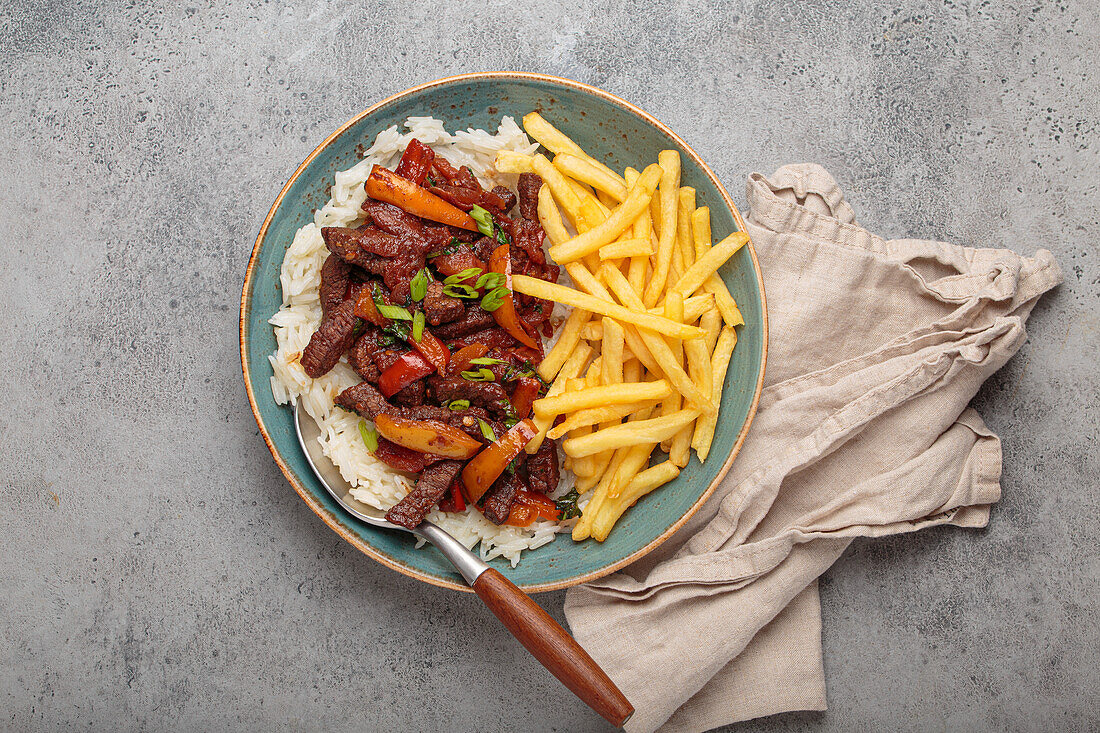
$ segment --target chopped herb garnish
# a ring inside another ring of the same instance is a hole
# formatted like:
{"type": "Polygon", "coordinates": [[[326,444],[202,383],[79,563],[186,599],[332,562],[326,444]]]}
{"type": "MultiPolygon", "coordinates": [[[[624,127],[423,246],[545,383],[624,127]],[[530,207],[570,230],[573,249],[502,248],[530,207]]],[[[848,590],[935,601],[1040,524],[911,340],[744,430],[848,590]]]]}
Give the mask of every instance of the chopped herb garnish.
{"type": "Polygon", "coordinates": [[[408,340],[410,333],[410,327],[408,323],[401,321],[395,321],[382,329],[383,333],[395,339],[408,340]]]}
{"type": "Polygon", "coordinates": [[[502,287],[498,287],[488,293],[482,298],[481,305],[482,309],[488,312],[492,312],[498,309],[503,303],[505,298],[512,294],[509,289],[502,287]]]}
{"type": "Polygon", "coordinates": [[[483,365],[488,366],[498,364],[505,364],[506,362],[500,359],[488,357],[478,357],[470,360],[469,364],[478,365],[483,365]]]}
{"type": "Polygon", "coordinates": [[[476,280],[484,271],[478,267],[472,267],[463,270],[456,274],[449,276],[443,281],[445,285],[450,285],[462,283],[467,280],[476,280]]]}
{"type": "Polygon", "coordinates": [[[413,316],[412,328],[411,331],[412,339],[417,342],[420,342],[423,336],[425,325],[425,317],[423,311],[416,311],[413,316]]]}
{"type": "Polygon", "coordinates": [[[478,229],[484,236],[492,236],[494,230],[492,217],[490,213],[480,206],[474,205],[469,212],[470,216],[474,219],[477,224],[478,229]]]}
{"type": "Polygon", "coordinates": [[[475,286],[477,289],[492,290],[505,284],[505,278],[503,274],[495,272],[487,272],[479,277],[475,286]]]}
{"type": "Polygon", "coordinates": [[[515,417],[508,417],[503,421],[505,426],[509,429],[515,425],[520,421],[515,417]]]}
{"type": "Polygon", "coordinates": [[[509,240],[506,234],[502,228],[498,227],[496,231],[496,238],[499,245],[505,245],[509,244],[509,240]]]}
{"type": "Polygon", "coordinates": [[[377,309],[381,315],[392,320],[403,320],[410,321],[414,318],[405,307],[382,304],[376,304],[377,309]]]}
{"type": "Polygon", "coordinates": [[[467,285],[457,284],[452,284],[443,286],[443,293],[451,297],[466,299],[477,299],[480,295],[477,290],[467,285]]]}
{"type": "Polygon", "coordinates": [[[427,268],[423,268],[417,272],[410,282],[410,292],[413,300],[419,302],[425,297],[429,284],[433,278],[427,268]]]}
{"type": "Polygon", "coordinates": [[[451,241],[440,250],[434,251],[426,255],[427,260],[446,254],[450,254],[455,252],[463,246],[463,242],[455,237],[453,237],[451,241]]]}
{"type": "Polygon", "coordinates": [[[488,441],[495,442],[497,437],[492,428],[484,419],[478,418],[481,433],[488,441]]]}
{"type": "Polygon", "coordinates": [[[374,453],[378,447],[378,434],[376,430],[367,427],[366,421],[360,421],[359,426],[359,430],[363,441],[369,452],[374,453]]]}
{"type": "Polygon", "coordinates": [[[477,370],[467,370],[460,373],[461,377],[469,381],[473,381],[490,382],[496,380],[493,371],[483,367],[477,370]]]}
{"type": "Polygon", "coordinates": [[[566,520],[572,518],[581,516],[581,511],[577,504],[580,497],[576,487],[555,502],[560,513],[559,520],[566,520]]]}
{"type": "Polygon", "coordinates": [[[464,410],[469,409],[471,404],[469,400],[465,399],[451,400],[447,405],[450,410],[455,411],[464,410]]]}

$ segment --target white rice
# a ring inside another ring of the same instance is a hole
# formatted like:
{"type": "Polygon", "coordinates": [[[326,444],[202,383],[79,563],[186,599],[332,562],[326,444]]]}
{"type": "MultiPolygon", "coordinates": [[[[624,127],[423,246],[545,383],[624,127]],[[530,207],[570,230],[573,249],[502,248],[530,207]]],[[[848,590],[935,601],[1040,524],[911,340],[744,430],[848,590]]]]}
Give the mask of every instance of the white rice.
{"type": "MultiPolygon", "coordinates": [[[[531,154],[537,149],[511,117],[504,116],[495,135],[479,129],[447,133],[441,120],[429,117],[410,117],[405,123],[408,132],[402,135],[394,125],[380,133],[359,164],[336,174],[330,200],[314,215],[314,222],[298,230],[284,258],[280,278],[284,303],[271,320],[279,348],[269,358],[273,371],[271,389],[277,404],[297,403],[298,399],[321,428],[320,442],[326,456],[331,459],[351,486],[354,499],[382,510],[388,510],[412,488],[414,481],[375,458],[365,447],[359,431],[360,417],[336,407],[333,400],[342,390],[361,381],[344,358],[329,373],[317,379],[308,378],[298,360],[321,320],[319,292],[321,266],[329,253],[320,234],[321,226],[355,226],[363,221],[361,206],[366,197],[364,183],[374,164],[393,168],[410,140],[417,137],[454,166],[468,165],[485,186],[504,185],[515,190],[517,175],[498,174],[492,167],[497,151],[508,150],[531,154]]],[[[550,543],[562,528],[557,522],[540,521],[527,528],[496,526],[471,506],[462,513],[446,513],[436,509],[427,516],[471,549],[480,542],[480,556],[487,560],[503,555],[515,567],[523,552],[550,543]]],[[[570,472],[562,472],[565,478],[557,493],[566,492],[573,482],[570,472]]]]}

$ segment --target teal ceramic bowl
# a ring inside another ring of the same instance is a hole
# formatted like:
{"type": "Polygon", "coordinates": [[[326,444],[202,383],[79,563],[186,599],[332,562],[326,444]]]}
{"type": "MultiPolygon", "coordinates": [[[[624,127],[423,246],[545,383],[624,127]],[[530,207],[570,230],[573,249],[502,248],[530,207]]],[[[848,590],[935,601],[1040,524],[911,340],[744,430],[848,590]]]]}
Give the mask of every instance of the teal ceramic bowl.
{"type": "MultiPolygon", "coordinates": [[[[244,281],[240,318],[240,346],[245,385],[259,428],[279,467],[300,496],[326,524],[367,555],[400,572],[435,585],[469,590],[447,561],[431,547],[415,549],[412,535],[358,524],[334,502],[311,472],[295,436],[292,408],[274,403],[269,384],[272,371],[267,358],[277,347],[268,320],[281,305],[280,264],[296,230],[313,220],[313,212],[327,201],[334,173],[354,165],[379,132],[417,114],[443,118],[449,131],[470,127],[495,129],[502,114],[519,118],[536,109],[594,156],[616,170],[653,163],[661,149],[677,149],[682,155],[682,184],[696,188],[698,204],[710,207],[715,241],[744,226],[743,220],[716,176],[687,144],[649,114],[606,92],[565,79],[525,73],[483,73],[454,77],[417,86],[383,101],[358,115],[322,142],[297,169],[274,202],[256,240],[244,281]]],[[[624,515],[605,542],[574,543],[566,533],[537,550],[526,552],[517,568],[500,558],[491,564],[526,591],[533,592],[563,588],[596,579],[637,560],[672,535],[704,502],[728,470],[746,436],[760,395],[767,350],[767,320],[763,285],[755,252],[750,242],[720,271],[745,318],[726,378],[722,409],[709,459],[702,465],[694,457],[677,479],[645,497],[624,515]]]]}

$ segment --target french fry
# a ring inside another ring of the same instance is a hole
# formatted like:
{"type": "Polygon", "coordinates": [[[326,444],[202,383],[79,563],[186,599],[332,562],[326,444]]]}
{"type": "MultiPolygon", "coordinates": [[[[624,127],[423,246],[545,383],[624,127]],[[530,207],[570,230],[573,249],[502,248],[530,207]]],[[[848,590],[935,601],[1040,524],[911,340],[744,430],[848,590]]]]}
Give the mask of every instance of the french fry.
{"type": "MultiPolygon", "coordinates": [[[[598,297],[570,288],[528,276],[516,274],[512,276],[513,290],[519,293],[572,306],[613,318],[618,321],[637,325],[646,330],[682,339],[693,338],[703,334],[698,327],[676,323],[665,318],[648,313],[642,308],[628,308],[603,298],[598,297]]],[[[618,271],[605,265],[606,268],[616,272],[629,289],[629,285],[618,271]]],[[[632,351],[637,354],[632,345],[632,351]]]]}
{"type": "Polygon", "coordinates": [[[693,264],[695,260],[694,240],[692,230],[692,216],[695,210],[696,192],[694,188],[688,187],[681,187],[678,192],[677,235],[677,242],[681,255],[681,261],[685,270],[693,264]]]}
{"type": "Polygon", "coordinates": [[[494,164],[495,169],[501,173],[508,173],[519,174],[532,172],[532,156],[508,150],[501,150],[497,154],[494,164]]]}
{"type": "Polygon", "coordinates": [[[528,135],[536,140],[543,146],[557,155],[564,154],[574,155],[588,160],[591,164],[601,169],[608,175],[617,176],[616,173],[587,154],[578,144],[555,128],[535,111],[523,117],[523,125],[528,135]]]}
{"type": "Polygon", "coordinates": [[[703,331],[708,353],[712,353],[722,327],[722,317],[717,307],[702,314],[699,320],[699,324],[703,331]]]}
{"type": "MultiPolygon", "coordinates": [[[[637,332],[652,358],[659,366],[660,370],[676,389],[695,406],[708,413],[715,409],[708,399],[700,393],[670,349],[668,345],[660,335],[642,327],[637,332]]],[[[618,298],[632,308],[641,308],[642,304],[626,280],[619,271],[605,263],[601,268],[601,276],[618,298]]],[[[632,353],[640,354],[631,342],[632,353]]],[[[631,337],[627,336],[628,344],[631,337]]]]}
{"type": "MultiPolygon", "coordinates": [[[[712,373],[711,354],[706,345],[706,336],[682,342],[691,378],[702,393],[712,397],[712,373]]],[[[691,445],[695,431],[695,426],[687,425],[674,436],[669,454],[670,461],[682,469],[689,463],[691,445]]],[[[712,400],[717,410],[720,405],[720,394],[717,403],[712,400]]]]}
{"type": "Polygon", "coordinates": [[[564,174],[599,191],[606,193],[617,202],[622,202],[627,197],[627,188],[623,177],[614,174],[608,169],[597,166],[587,157],[581,157],[567,153],[562,153],[555,156],[553,163],[564,174]]]}
{"type": "MultiPolygon", "coordinates": [[[[679,293],[674,291],[667,294],[665,300],[664,313],[665,317],[678,322],[683,322],[683,300],[679,293]]],[[[670,415],[681,409],[682,398],[678,392],[665,397],[661,404],[660,415],[670,415]]],[[[670,339],[667,345],[678,365],[683,362],[683,341],[670,339]]],[[[671,451],[671,439],[662,441],[662,450],[671,451]]]]}
{"type": "Polygon", "coordinates": [[[570,236],[564,225],[560,211],[554,201],[552,193],[549,187],[543,183],[539,191],[537,212],[540,222],[551,244],[555,244],[569,240],[570,236]]]}
{"type": "Polygon", "coordinates": [[[669,383],[663,379],[651,382],[625,383],[591,386],[554,396],[547,396],[534,401],[535,416],[550,417],[587,408],[653,399],[661,399],[672,393],[669,383]]]}
{"type": "Polygon", "coordinates": [[[603,328],[602,321],[592,321],[587,323],[586,323],[581,333],[581,338],[590,341],[598,341],[603,339],[603,328]]]}
{"type": "Polygon", "coordinates": [[[709,207],[699,207],[692,213],[692,235],[695,253],[694,260],[698,260],[710,249],[712,242],[712,237],[709,207]]]}
{"type": "Polygon", "coordinates": [[[613,319],[605,317],[602,322],[603,330],[603,336],[601,348],[602,364],[602,380],[604,384],[616,384],[624,382],[623,368],[624,328],[613,319]]]}
{"type": "Polygon", "coordinates": [[[654,253],[649,238],[631,238],[629,239],[621,239],[599,248],[598,252],[600,260],[608,260],[626,258],[638,258],[647,257],[654,253]]]}
{"type": "Polygon", "coordinates": [[[704,282],[704,289],[714,296],[716,306],[727,325],[731,327],[744,324],[744,319],[724,282],[717,273],[712,273],[704,282]]]}
{"type": "Polygon", "coordinates": [[[599,542],[604,541],[621,516],[642,497],[677,477],[681,470],[670,461],[665,461],[636,474],[626,485],[615,499],[610,498],[601,503],[601,510],[592,523],[590,535],[599,542]]]}
{"type": "Polygon", "coordinates": [[[636,413],[645,408],[653,407],[657,400],[641,400],[637,401],[579,410],[570,414],[562,423],[553,427],[548,431],[547,436],[553,439],[557,439],[578,428],[621,419],[636,413]]]}
{"type": "Polygon", "coordinates": [[[568,438],[562,442],[563,450],[575,459],[608,450],[645,443],[657,443],[675,434],[678,430],[697,418],[700,412],[695,409],[685,409],[673,414],[640,421],[630,422],[599,430],[585,436],[574,438],[568,438]]]}
{"type": "Polygon", "coordinates": [[[646,369],[655,374],[662,374],[661,367],[653,357],[640,334],[640,330],[633,325],[624,325],[624,339],[628,348],[631,352],[642,364],[646,369]]]}
{"type": "Polygon", "coordinates": [[[580,340],[582,328],[587,327],[591,315],[588,311],[578,308],[574,308],[562,326],[557,342],[544,357],[538,368],[538,375],[547,381],[553,380],[562,366],[573,352],[580,340]]]}
{"type": "Polygon", "coordinates": [[[676,222],[680,176],[680,156],[676,151],[666,150],[659,153],[658,157],[661,173],[659,184],[660,215],[659,238],[654,272],[646,287],[643,299],[647,308],[655,305],[666,288],[672,256],[677,234],[676,222]]]}
{"type": "MultiPolygon", "coordinates": [[[[645,278],[649,265],[649,255],[645,256],[632,257],[630,263],[628,271],[628,280],[639,296],[643,295],[645,278]]],[[[635,221],[632,227],[633,236],[650,242],[650,248],[651,252],[655,251],[653,245],[652,221],[649,209],[644,209],[635,221]]],[[[628,186],[633,186],[640,175],[634,168],[626,168],[625,175],[628,186]]]]}
{"type": "Polygon", "coordinates": [[[532,170],[543,179],[544,185],[550,189],[554,199],[560,206],[565,216],[576,231],[585,231],[589,228],[582,212],[582,204],[580,198],[568,181],[553,165],[545,156],[538,154],[532,158],[532,170]]]}
{"type": "MultiPolygon", "coordinates": [[[[624,476],[632,476],[637,473],[642,464],[646,462],[655,445],[649,444],[620,448],[615,451],[611,462],[595,488],[591,499],[584,509],[580,520],[574,528],[573,539],[578,541],[588,537],[594,521],[600,510],[601,506],[608,496],[617,494],[621,485],[625,483],[624,476]]],[[[651,409],[645,407],[630,420],[634,422],[644,421],[650,417],[651,409]]]]}
{"type": "Polygon", "coordinates": [[[672,289],[680,292],[685,297],[694,293],[710,275],[715,273],[723,263],[748,242],[748,235],[743,232],[734,232],[710,249],[689,268],[676,283],[672,289]]]}
{"type": "MultiPolygon", "coordinates": [[[[611,243],[631,225],[648,203],[661,176],[661,168],[654,164],[646,168],[630,191],[622,204],[614,209],[602,223],[578,234],[578,236],[564,243],[550,247],[549,255],[558,263],[566,263],[598,251],[601,246],[611,243]]],[[[554,168],[553,173],[560,177],[560,173],[554,168]]],[[[569,188],[569,192],[576,199],[576,194],[569,188]]],[[[557,191],[554,191],[555,198],[560,201],[557,191]]],[[[539,156],[535,157],[535,163],[539,164],[539,156]]],[[[581,203],[577,199],[578,211],[581,203]]],[[[536,172],[542,174],[536,166],[536,172]]]]}
{"type": "MultiPolygon", "coordinates": [[[[641,362],[632,356],[628,356],[628,352],[624,343],[623,372],[623,378],[625,382],[637,382],[642,381],[643,369],[641,362]]],[[[625,336],[625,328],[624,330],[624,338],[625,336]]]]}
{"type": "Polygon", "coordinates": [[[691,445],[700,461],[704,461],[709,453],[717,420],[728,365],[737,340],[736,332],[733,327],[725,326],[719,336],[711,358],[712,385],[711,398],[716,411],[712,414],[702,416],[697,422],[691,445]]]}
{"type": "Polygon", "coordinates": [[[581,203],[581,212],[589,229],[603,222],[610,213],[610,209],[598,200],[590,188],[575,180],[567,177],[566,181],[577,195],[581,203]]]}
{"type": "MultiPolygon", "coordinates": [[[[574,378],[584,368],[592,354],[592,349],[586,344],[579,344],[568,357],[558,372],[547,392],[548,397],[563,393],[566,389],[567,380],[574,378]]],[[[531,417],[537,430],[535,437],[524,448],[529,455],[535,453],[541,445],[554,419],[553,417],[545,418],[535,415],[531,417]]]]}
{"type": "MultiPolygon", "coordinates": [[[[684,311],[683,322],[690,323],[699,320],[702,315],[708,311],[715,309],[715,303],[714,296],[708,292],[702,294],[689,297],[683,299],[683,307],[684,311]]],[[[648,312],[661,316],[664,312],[663,304],[661,308],[654,308],[648,309],[648,312]]]]}
{"type": "Polygon", "coordinates": [[[624,449],[627,453],[618,470],[618,475],[614,478],[606,498],[613,499],[618,497],[623,487],[639,472],[644,469],[657,445],[643,443],[624,449]]]}

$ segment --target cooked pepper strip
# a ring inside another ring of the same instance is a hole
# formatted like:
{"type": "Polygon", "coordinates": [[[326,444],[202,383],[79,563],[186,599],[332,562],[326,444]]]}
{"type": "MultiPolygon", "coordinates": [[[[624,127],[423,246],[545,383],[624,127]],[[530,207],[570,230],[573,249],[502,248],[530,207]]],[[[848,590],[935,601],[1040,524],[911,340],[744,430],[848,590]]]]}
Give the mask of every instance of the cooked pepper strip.
{"type": "Polygon", "coordinates": [[[381,166],[375,165],[365,184],[366,193],[374,199],[395,205],[408,213],[441,223],[477,232],[477,224],[470,215],[408,180],[381,166]]]}
{"type": "Polygon", "coordinates": [[[408,385],[434,372],[437,368],[417,351],[409,351],[404,354],[380,375],[378,386],[384,397],[388,398],[408,385]]]}
{"type": "Polygon", "coordinates": [[[395,174],[412,182],[419,186],[423,184],[424,180],[433,164],[435,157],[434,151],[429,147],[414,137],[408,144],[396,169],[395,174]]]}
{"type": "Polygon", "coordinates": [[[359,293],[354,310],[354,314],[358,317],[368,321],[380,327],[384,327],[389,324],[389,320],[383,316],[378,310],[370,287],[364,287],[359,293]]]}
{"type": "Polygon", "coordinates": [[[450,364],[449,373],[454,374],[469,370],[473,360],[482,357],[488,352],[488,348],[485,344],[479,343],[474,343],[461,348],[450,357],[450,364]]]}
{"type": "Polygon", "coordinates": [[[560,511],[554,501],[540,494],[524,490],[516,492],[515,500],[508,518],[504,523],[513,526],[527,527],[539,518],[557,522],[560,518],[560,511]]]}
{"type": "Polygon", "coordinates": [[[490,258],[489,267],[491,271],[504,275],[506,294],[502,294],[500,305],[492,311],[492,316],[501,327],[518,341],[537,350],[538,346],[525,329],[517,314],[512,293],[512,274],[509,247],[506,243],[495,249],[490,258]]]}
{"type": "Polygon", "coordinates": [[[436,420],[419,420],[403,418],[383,413],[376,417],[375,426],[379,433],[388,440],[415,451],[461,460],[474,456],[481,447],[481,443],[457,428],[436,420]]]}
{"type": "Polygon", "coordinates": [[[409,343],[426,359],[431,363],[435,370],[442,374],[446,374],[450,353],[446,346],[440,339],[425,328],[419,341],[410,336],[409,343]]]}
{"type": "Polygon", "coordinates": [[[534,401],[538,396],[541,385],[538,379],[530,377],[523,377],[517,380],[517,384],[511,396],[511,402],[517,418],[525,418],[530,416],[532,411],[534,401]]]}
{"type": "Polygon", "coordinates": [[[537,431],[532,421],[527,418],[516,424],[497,440],[483,449],[463,468],[462,477],[469,501],[478,502],[493,483],[504,471],[509,464],[535,435],[537,431]]]}

